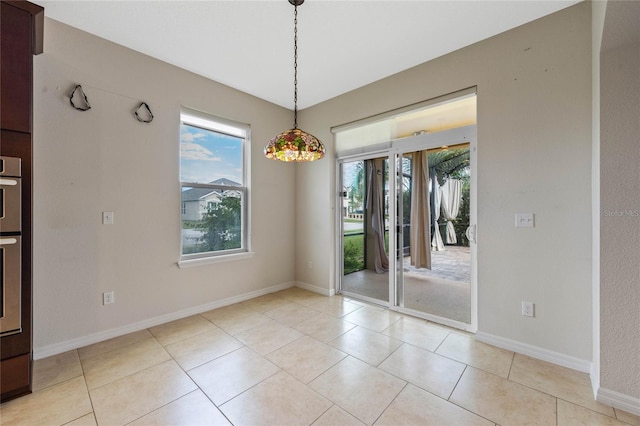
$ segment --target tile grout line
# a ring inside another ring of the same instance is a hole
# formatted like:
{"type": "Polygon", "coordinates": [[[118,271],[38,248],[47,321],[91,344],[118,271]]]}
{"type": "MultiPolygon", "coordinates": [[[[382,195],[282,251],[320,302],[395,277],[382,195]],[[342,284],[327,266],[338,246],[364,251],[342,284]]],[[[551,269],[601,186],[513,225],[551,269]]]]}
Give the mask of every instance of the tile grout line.
{"type": "Polygon", "coordinates": [[[173,400],[169,401],[162,405],[156,408],[149,412],[145,413],[134,419],[124,424],[128,425],[143,418],[144,417],[153,413],[177,401],[182,398],[192,394],[200,390],[198,386],[197,388],[181,396],[180,396],[173,400]]]}
{"type": "MultiPolygon", "coordinates": [[[[447,334],[437,346],[433,351],[433,353],[437,353],[438,350],[444,343],[449,337],[451,334],[450,330],[447,334]]],[[[443,356],[445,355],[439,354],[443,356]]]]}
{"type": "Polygon", "coordinates": [[[138,333],[144,330],[149,333],[149,337],[122,345],[104,352],[89,356],[84,358],[86,360],[107,354],[117,350],[137,344],[150,339],[155,339],[155,336],[150,332],[148,328],[146,328],[134,332],[112,338],[101,342],[97,342],[93,344],[74,349],[73,350],[77,351],[80,362],[84,372],[83,357],[80,356],[80,349],[102,343],[112,340],[118,339],[133,333],[138,333]]]}
{"type": "MultiPolygon", "coordinates": [[[[308,383],[304,383],[305,386],[309,386],[310,387],[311,382],[312,382],[327,372],[341,362],[346,358],[350,355],[349,354],[344,352],[325,343],[313,338],[313,337],[305,335],[307,337],[309,337],[313,339],[322,344],[326,345],[331,348],[336,350],[344,355],[342,358],[335,363],[328,367],[320,373],[308,381],[308,383]]],[[[282,369],[285,371],[287,370],[282,369]]]]}
{"type": "MultiPolygon", "coordinates": [[[[94,391],[103,387],[132,376],[134,375],[158,366],[169,361],[173,361],[176,365],[189,379],[196,387],[197,389],[201,389],[198,385],[188,374],[182,367],[164,347],[158,341],[158,343],[167,354],[169,355],[170,359],[163,361],[153,365],[148,366],[140,370],[134,372],[125,376],[99,386],[91,390],[89,390],[87,386],[88,393],[92,406],[93,413],[97,424],[99,425],[93,404],[93,401],[91,397],[91,391],[94,391]]],[[[195,389],[170,401],[166,403],[139,417],[140,418],[145,416],[167,405],[172,403],[185,396],[195,391],[195,389]]],[[[128,424],[137,420],[137,418],[125,423],[128,424]]]]}
{"type": "Polygon", "coordinates": [[[310,423],[309,422],[309,426],[311,426],[316,422],[330,410],[336,405],[336,404],[331,401],[327,399],[327,400],[331,402],[331,404],[329,408],[328,408],[317,417],[310,423]]]}
{"type": "MultiPolygon", "coordinates": [[[[465,368],[459,378],[449,396],[445,401],[446,401],[461,409],[474,415],[484,419],[494,424],[494,425],[498,425],[498,423],[489,418],[488,418],[465,407],[460,405],[455,402],[450,400],[455,390],[462,379],[462,377],[468,368],[476,368],[472,366],[465,363],[465,368]]],[[[484,371],[483,369],[479,371],[484,371]]],[[[501,376],[496,376],[499,377],[501,376]]]]}
{"type": "MultiPolygon", "coordinates": [[[[157,363],[150,365],[121,377],[104,383],[92,389],[87,388],[89,392],[93,391],[102,387],[120,380],[133,375],[139,372],[144,371],[150,368],[154,367],[163,363],[169,361],[169,359],[162,361],[158,361],[157,363]]],[[[152,339],[155,340],[158,345],[166,355],[173,359],[172,355],[168,352],[162,344],[152,335],[151,339],[146,339],[140,342],[133,343],[133,344],[123,346],[122,348],[132,346],[152,339]]],[[[84,369],[83,365],[83,375],[86,383],[86,377],[87,373],[84,369]]],[[[100,371],[104,370],[104,368],[100,368],[94,371],[100,371]]],[[[114,351],[109,351],[104,353],[106,354],[114,351]]],[[[120,347],[116,349],[121,349],[120,347]]],[[[104,354],[100,354],[100,356],[104,354]]]]}
{"type": "Polygon", "coordinates": [[[508,373],[507,376],[507,380],[511,380],[510,377],[511,373],[515,360],[516,353],[514,351],[511,358],[511,360],[508,373]]]}
{"type": "Polygon", "coordinates": [[[405,384],[400,390],[385,407],[380,414],[372,423],[372,425],[376,423],[385,413],[390,406],[395,402],[400,394],[407,388],[410,383],[408,381],[404,380],[402,381],[405,381],[405,384]]]}
{"type": "MultiPolygon", "coordinates": [[[[571,401],[543,390],[538,389],[527,384],[521,383],[517,381],[510,379],[506,379],[511,383],[516,384],[523,387],[528,389],[556,399],[557,404],[557,400],[561,400],[579,407],[601,415],[618,420],[616,416],[615,412],[615,408],[604,404],[602,404],[613,409],[615,414],[613,416],[597,411],[585,406],[580,403],[571,401]]],[[[593,402],[599,402],[594,399],[593,402]]],[[[486,372],[490,374],[494,373],[486,372]]]]}
{"type": "MultiPolygon", "coordinates": [[[[168,402],[156,408],[149,412],[144,414],[137,418],[130,421],[127,424],[137,420],[162,408],[178,400],[187,395],[199,390],[204,393],[199,386],[169,351],[167,351],[166,346],[158,341],[157,337],[148,329],[144,329],[149,333],[151,337],[145,340],[154,339],[156,342],[169,357],[169,359],[147,367],[97,387],[94,390],[131,376],[159,365],[168,361],[173,361],[194,385],[197,388],[168,402]]],[[[93,405],[93,401],[91,397],[91,390],[89,390],[87,385],[87,392],[91,402],[94,418],[98,424],[98,422],[93,405]]],[[[208,331],[204,331],[182,339],[167,344],[167,346],[202,334],[208,331]]],[[[134,345],[141,342],[134,342],[106,352],[102,354],[94,355],[97,356],[102,355],[118,349],[134,345]]],[[[83,379],[85,375],[84,365],[83,368],[83,379]]],[[[201,316],[199,313],[193,316],[201,316]]],[[[220,329],[214,323],[213,325],[220,329]]],[[[203,317],[202,319],[209,320],[203,317]]],[[[86,385],[86,378],[85,380],[85,387],[86,385]]]]}
{"type": "MultiPolygon", "coordinates": [[[[393,350],[380,362],[376,365],[373,365],[373,367],[379,369],[382,364],[394,354],[402,347],[406,345],[407,343],[401,340],[397,339],[395,339],[400,341],[401,343],[398,347],[393,350]]],[[[383,370],[381,370],[385,372],[387,371],[383,370]]],[[[401,379],[405,381],[407,380],[401,379]]]]}
{"type": "Polygon", "coordinates": [[[89,399],[90,404],[91,408],[91,413],[96,423],[97,426],[98,424],[98,420],[96,415],[95,410],[93,399],[91,395],[91,393],[86,382],[86,379],[83,371],[83,381],[85,385],[87,396],[89,399]]]}
{"type": "Polygon", "coordinates": [[[465,367],[459,377],[452,389],[449,395],[446,399],[446,401],[451,402],[450,399],[461,380],[466,371],[469,366],[466,364],[465,363],[465,367]]]}
{"type": "MultiPolygon", "coordinates": [[[[263,383],[267,380],[276,375],[283,372],[295,379],[296,378],[289,374],[284,370],[278,366],[274,364],[279,370],[269,375],[259,382],[254,384],[248,388],[244,390],[238,394],[219,404],[219,405],[212,401],[213,404],[224,414],[223,409],[222,411],[222,406],[230,402],[251,390],[252,389],[263,383]]],[[[206,394],[200,387],[196,384],[201,391],[206,394]]],[[[225,413],[225,417],[227,417],[226,415],[225,413]]]]}

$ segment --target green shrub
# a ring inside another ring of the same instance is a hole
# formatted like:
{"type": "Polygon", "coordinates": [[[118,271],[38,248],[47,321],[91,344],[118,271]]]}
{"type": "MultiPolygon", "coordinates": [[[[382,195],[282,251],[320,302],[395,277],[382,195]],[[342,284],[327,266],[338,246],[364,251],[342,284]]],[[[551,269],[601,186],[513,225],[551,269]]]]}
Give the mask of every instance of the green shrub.
{"type": "Polygon", "coordinates": [[[344,274],[346,275],[364,269],[364,239],[363,235],[351,235],[349,236],[344,236],[344,274]]]}

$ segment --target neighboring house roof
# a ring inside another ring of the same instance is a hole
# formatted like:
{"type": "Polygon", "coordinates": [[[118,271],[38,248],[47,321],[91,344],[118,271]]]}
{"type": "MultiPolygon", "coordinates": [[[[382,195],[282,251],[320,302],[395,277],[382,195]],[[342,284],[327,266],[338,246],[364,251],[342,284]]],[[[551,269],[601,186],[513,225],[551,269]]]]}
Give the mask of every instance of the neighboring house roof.
{"type": "Polygon", "coordinates": [[[217,191],[210,188],[192,188],[181,193],[182,197],[182,202],[194,201],[198,201],[202,199],[217,191]]]}
{"type": "MultiPolygon", "coordinates": [[[[209,196],[214,193],[219,194],[223,191],[219,189],[203,188],[192,188],[181,192],[181,196],[182,202],[198,201],[209,196]]],[[[208,183],[215,185],[234,186],[241,186],[241,184],[231,180],[224,178],[222,178],[208,183]]]]}
{"type": "Polygon", "coordinates": [[[231,180],[225,178],[221,178],[214,181],[210,182],[210,184],[218,185],[233,186],[241,186],[241,184],[231,180]]]}

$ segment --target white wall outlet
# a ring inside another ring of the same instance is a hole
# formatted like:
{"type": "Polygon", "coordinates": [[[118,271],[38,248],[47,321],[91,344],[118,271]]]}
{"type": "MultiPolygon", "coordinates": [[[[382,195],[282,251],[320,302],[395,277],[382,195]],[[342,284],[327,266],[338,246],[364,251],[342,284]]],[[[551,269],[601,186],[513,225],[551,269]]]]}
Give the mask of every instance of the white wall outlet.
{"type": "Polygon", "coordinates": [[[114,291],[109,291],[111,292],[104,292],[103,295],[103,305],[111,304],[115,302],[114,295],[114,291]]]}
{"type": "Polygon", "coordinates": [[[522,301],[522,315],[525,316],[530,317],[534,317],[534,304],[535,303],[531,302],[522,301]]]}
{"type": "Polygon", "coordinates": [[[519,228],[533,228],[535,224],[534,223],[534,214],[532,213],[516,213],[515,218],[515,226],[519,228]]]}
{"type": "Polygon", "coordinates": [[[102,215],[102,223],[105,225],[110,225],[114,223],[114,212],[103,212],[102,215]]]}
{"type": "Polygon", "coordinates": [[[307,264],[309,270],[313,269],[313,263],[312,261],[308,261],[308,266],[307,264]]]}

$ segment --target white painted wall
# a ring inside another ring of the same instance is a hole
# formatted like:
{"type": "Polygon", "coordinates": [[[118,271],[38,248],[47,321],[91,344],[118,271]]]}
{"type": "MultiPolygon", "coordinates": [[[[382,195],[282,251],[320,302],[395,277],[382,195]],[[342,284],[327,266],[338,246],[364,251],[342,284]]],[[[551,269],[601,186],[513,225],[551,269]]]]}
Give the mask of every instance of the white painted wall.
{"type": "Polygon", "coordinates": [[[640,2],[609,1],[607,7],[600,60],[600,267],[600,385],[607,395],[611,391],[635,398],[635,414],[640,414],[640,63],[640,2]]]}
{"type": "Polygon", "coordinates": [[[34,58],[34,342],[36,355],[67,347],[69,343],[160,316],[294,281],[294,265],[278,260],[293,257],[295,229],[277,224],[294,222],[295,167],[267,160],[262,153],[264,143],[273,135],[290,125],[292,112],[51,20],[45,21],[45,53],[34,58]],[[251,239],[254,256],[250,259],[183,269],[177,267],[180,251],[179,116],[181,105],[187,106],[251,125],[251,239]],[[82,84],[93,108],[86,112],[75,111],[69,104],[68,96],[75,82],[82,84]],[[133,113],[140,101],[147,101],[156,117],[151,124],[143,124],[135,120],[133,113]],[[101,225],[101,211],[115,211],[115,225],[101,225]],[[115,291],[115,304],[102,306],[101,293],[110,290],[115,291]]]}
{"type": "Polygon", "coordinates": [[[478,220],[479,332],[530,345],[588,363],[592,358],[591,228],[591,6],[586,2],[575,6],[304,110],[300,115],[301,126],[327,143],[327,160],[298,166],[296,175],[297,189],[296,279],[328,290],[334,288],[335,163],[331,127],[473,86],[478,86],[478,220]],[[514,229],[515,212],[532,212],[536,214],[536,229],[514,229]],[[520,316],[521,300],[536,302],[536,319],[520,316]],[[314,260],[314,269],[307,269],[307,260],[314,260]]]}

